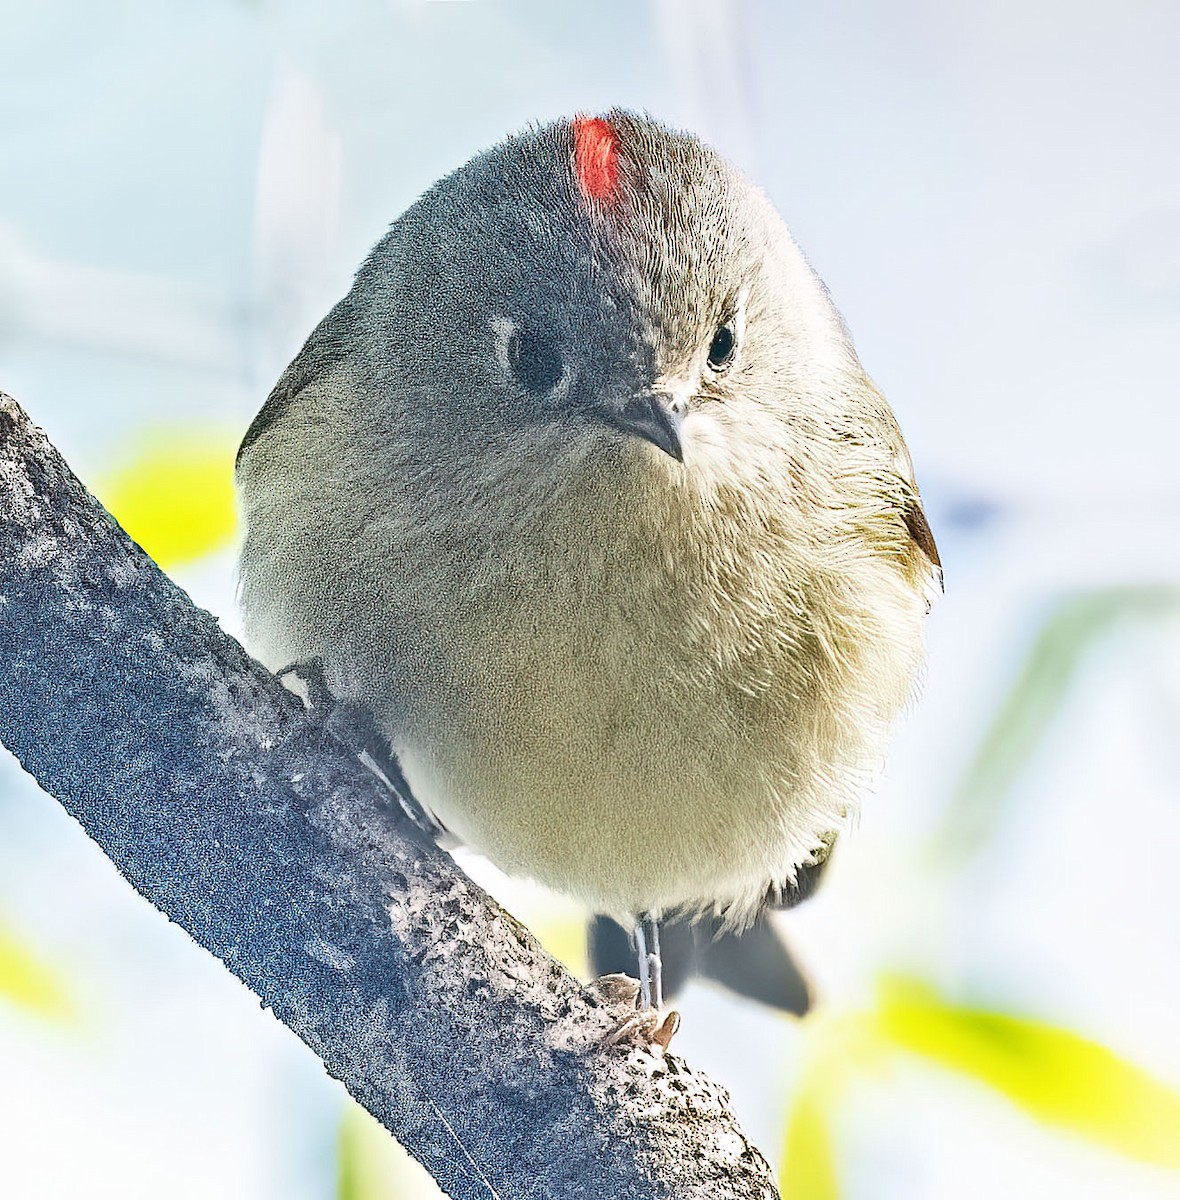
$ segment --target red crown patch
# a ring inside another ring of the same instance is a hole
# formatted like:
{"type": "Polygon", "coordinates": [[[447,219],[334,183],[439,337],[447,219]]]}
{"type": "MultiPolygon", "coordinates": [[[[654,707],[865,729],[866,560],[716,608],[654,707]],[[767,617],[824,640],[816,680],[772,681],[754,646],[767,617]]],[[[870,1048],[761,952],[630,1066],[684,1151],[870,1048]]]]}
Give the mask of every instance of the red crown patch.
{"type": "Polygon", "coordinates": [[[599,117],[578,117],[571,123],[574,139],[574,160],[575,172],[580,188],[586,196],[599,201],[610,199],[616,190],[618,179],[618,140],[616,132],[609,122],[599,117]]]}

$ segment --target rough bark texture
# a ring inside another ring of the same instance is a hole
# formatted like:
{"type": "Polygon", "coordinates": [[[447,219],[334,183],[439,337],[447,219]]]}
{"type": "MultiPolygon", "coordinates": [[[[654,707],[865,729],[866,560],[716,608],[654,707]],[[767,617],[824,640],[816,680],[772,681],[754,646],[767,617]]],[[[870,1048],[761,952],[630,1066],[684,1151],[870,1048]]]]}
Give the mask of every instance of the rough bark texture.
{"type": "Polygon", "coordinates": [[[0,393],[0,739],[47,791],[57,797],[139,891],[219,958],[322,1058],[329,1071],[421,1161],[453,1197],[744,1198],[777,1196],[767,1163],[739,1132],[723,1091],[673,1058],[601,1045],[618,1014],[571,977],[443,853],[416,841],[386,790],[305,711],[301,703],[170,582],[94,501],[12,399],[0,393]]]}

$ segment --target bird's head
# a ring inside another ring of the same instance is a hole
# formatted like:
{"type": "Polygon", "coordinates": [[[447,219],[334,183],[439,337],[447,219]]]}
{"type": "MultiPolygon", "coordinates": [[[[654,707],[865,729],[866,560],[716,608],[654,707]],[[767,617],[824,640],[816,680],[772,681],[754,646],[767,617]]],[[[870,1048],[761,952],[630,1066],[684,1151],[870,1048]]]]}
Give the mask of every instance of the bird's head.
{"type": "Polygon", "coordinates": [[[657,470],[674,471],[730,453],[733,440],[769,444],[791,440],[791,420],[813,422],[859,369],[839,317],[768,201],[740,173],[698,140],[624,111],[541,126],[505,141],[437,183],[397,221],[358,274],[353,307],[365,331],[360,346],[374,400],[394,390],[414,406],[420,435],[444,440],[453,454],[465,454],[475,438],[484,457],[503,444],[554,457],[612,453],[657,470]]]}

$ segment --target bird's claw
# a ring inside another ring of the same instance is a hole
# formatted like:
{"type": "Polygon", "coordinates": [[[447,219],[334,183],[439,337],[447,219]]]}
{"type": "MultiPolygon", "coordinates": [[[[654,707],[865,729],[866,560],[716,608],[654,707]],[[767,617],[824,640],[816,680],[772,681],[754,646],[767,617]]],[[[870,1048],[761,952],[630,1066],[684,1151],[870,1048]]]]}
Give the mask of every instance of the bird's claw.
{"type": "Polygon", "coordinates": [[[630,1011],[636,1008],[640,990],[638,981],[622,972],[600,976],[589,985],[599,1000],[608,1008],[630,1011]]]}
{"type": "Polygon", "coordinates": [[[636,1009],[640,995],[640,983],[624,973],[601,976],[591,985],[606,1007],[620,1014],[620,1020],[604,1038],[604,1044],[608,1046],[624,1045],[641,1046],[664,1053],[680,1024],[680,1015],[677,1011],[662,1012],[656,1008],[636,1009]]]}
{"type": "Polygon", "coordinates": [[[667,1051],[669,1044],[679,1027],[681,1018],[677,1011],[662,1013],[654,1008],[637,1012],[618,1024],[604,1039],[604,1044],[611,1046],[622,1045],[643,1046],[661,1055],[667,1051]]]}
{"type": "Polygon", "coordinates": [[[421,804],[413,794],[394,752],[377,726],[372,714],[365,706],[355,701],[340,699],[333,694],[327,682],[322,660],[314,657],[292,663],[275,672],[277,679],[295,678],[302,684],[306,695],[305,703],[329,736],[356,756],[394,795],[402,812],[413,824],[419,834],[434,844],[447,832],[421,804]]]}

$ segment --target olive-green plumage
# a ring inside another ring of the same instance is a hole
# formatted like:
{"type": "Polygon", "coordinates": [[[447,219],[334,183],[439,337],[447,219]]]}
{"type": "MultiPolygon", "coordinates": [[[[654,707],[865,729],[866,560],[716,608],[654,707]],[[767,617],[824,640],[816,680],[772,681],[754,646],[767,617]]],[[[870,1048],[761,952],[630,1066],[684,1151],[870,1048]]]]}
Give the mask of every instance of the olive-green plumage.
{"type": "Polygon", "coordinates": [[[765,196],[699,141],[624,112],[606,117],[617,143],[618,188],[603,200],[579,187],[570,124],[556,122],[504,142],[437,184],[394,224],[280,382],[244,441],[237,476],[247,532],[241,563],[242,608],[255,649],[270,666],[319,657],[334,692],[370,705],[420,799],[448,829],[511,873],[530,875],[621,918],[676,909],[717,909],[740,923],[842,826],[879,764],[889,726],[909,694],[921,660],[921,629],[937,561],[903,441],[888,407],[861,368],[841,320],[765,196]]]}

